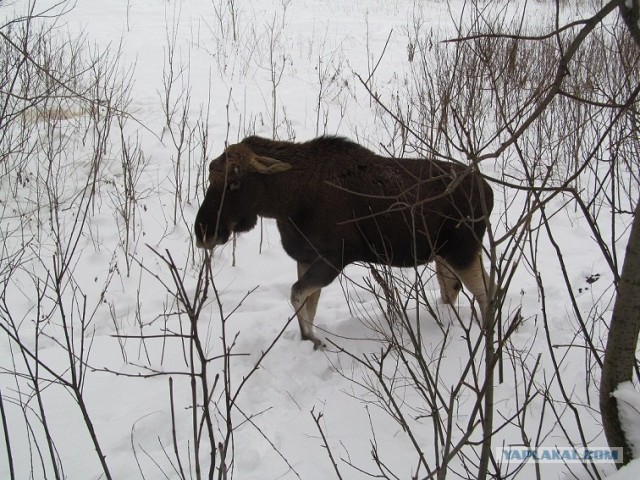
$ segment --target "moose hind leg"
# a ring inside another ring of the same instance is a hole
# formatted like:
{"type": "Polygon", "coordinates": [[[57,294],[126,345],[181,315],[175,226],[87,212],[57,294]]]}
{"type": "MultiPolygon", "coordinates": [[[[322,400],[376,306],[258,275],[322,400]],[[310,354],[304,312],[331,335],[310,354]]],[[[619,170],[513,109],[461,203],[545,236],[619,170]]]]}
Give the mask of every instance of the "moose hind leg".
{"type": "Polygon", "coordinates": [[[315,336],[313,326],[321,290],[325,286],[331,283],[336,277],[338,272],[335,268],[323,261],[319,260],[309,265],[302,263],[298,263],[298,281],[292,286],[291,295],[291,302],[297,314],[302,340],[311,340],[314,344],[314,350],[324,346],[323,342],[315,336]]]}
{"type": "Polygon", "coordinates": [[[435,262],[436,274],[440,289],[441,297],[443,303],[453,305],[457,298],[459,292],[461,288],[461,284],[459,279],[452,269],[441,256],[435,256],[435,262]]]}
{"type": "Polygon", "coordinates": [[[494,290],[489,286],[490,278],[483,265],[481,254],[477,253],[469,265],[463,268],[455,268],[455,272],[464,284],[476,299],[479,305],[483,322],[481,323],[484,325],[489,306],[489,291],[494,290]]]}

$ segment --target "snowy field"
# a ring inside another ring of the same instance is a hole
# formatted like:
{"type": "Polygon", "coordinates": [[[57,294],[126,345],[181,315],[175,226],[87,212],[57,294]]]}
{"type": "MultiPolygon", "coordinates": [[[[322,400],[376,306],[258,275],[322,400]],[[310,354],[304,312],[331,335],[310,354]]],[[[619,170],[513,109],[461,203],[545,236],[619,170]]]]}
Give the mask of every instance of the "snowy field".
{"type": "MultiPolygon", "coordinates": [[[[51,26],[55,46],[85,53],[94,63],[52,65],[51,73],[64,75],[77,70],[67,96],[78,94],[87,78],[103,78],[79,100],[60,94],[59,102],[21,115],[31,149],[22,162],[3,159],[0,202],[2,232],[0,334],[0,392],[10,443],[0,442],[0,478],[47,478],[106,479],[105,463],[113,479],[206,478],[213,462],[213,477],[238,479],[425,478],[440,465],[448,449],[461,442],[446,468],[451,478],[473,478],[483,438],[475,406],[484,376],[482,334],[472,319],[472,305],[463,294],[455,310],[441,303],[432,267],[418,269],[424,293],[415,294],[415,271],[393,271],[399,291],[407,298],[406,319],[421,335],[421,356],[412,355],[410,365],[386,346],[395,334],[413,348],[406,333],[388,322],[386,304],[367,265],[353,265],[322,293],[316,325],[330,345],[321,352],[301,340],[288,296],[296,275],[296,263],[284,254],[275,224],[269,221],[213,252],[209,291],[198,317],[198,352],[180,288],[193,299],[204,254],[194,247],[193,222],[203,194],[207,162],[247,135],[302,141],[324,134],[346,136],[379,153],[412,156],[425,155],[369,92],[395,112],[425,113],[407,106],[419,95],[421,57],[452,47],[439,42],[470,30],[472,2],[388,0],[153,0],[97,2],[78,0],[76,5],[58,4],[32,27],[51,26]],[[430,373],[437,394],[431,406],[415,372],[430,373]],[[200,354],[206,357],[208,399],[203,399],[200,354]],[[378,373],[364,364],[383,363],[378,373]]],[[[491,234],[499,239],[512,227],[523,236],[518,246],[506,241],[494,247],[502,273],[509,281],[500,309],[505,331],[518,319],[505,344],[499,384],[496,370],[493,446],[606,447],[598,406],[599,360],[613,303],[613,272],[583,213],[568,196],[557,195],[525,226],[519,221],[531,197],[496,182],[491,234]]],[[[521,478],[595,478],[614,473],[613,463],[531,463],[488,467],[521,478]]],[[[589,206],[617,269],[622,263],[630,215],[614,215],[604,202],[589,206]]],[[[522,20],[534,29],[554,24],[548,2],[495,2],[483,15],[522,20]]],[[[516,154],[482,162],[483,173],[508,183],[520,181],[516,154]]],[[[562,2],[561,22],[587,17],[596,2],[562,2]]],[[[27,13],[26,1],[0,2],[0,13],[6,20],[27,13]]],[[[581,176],[580,192],[610,188],[593,181],[599,167],[581,176]]],[[[467,162],[463,154],[450,148],[448,155],[467,162]]],[[[44,11],[50,3],[37,1],[34,12],[44,11]]],[[[559,176],[571,168],[563,164],[553,172],[559,176]]],[[[634,208],[620,199],[621,212],[634,208]]]]}

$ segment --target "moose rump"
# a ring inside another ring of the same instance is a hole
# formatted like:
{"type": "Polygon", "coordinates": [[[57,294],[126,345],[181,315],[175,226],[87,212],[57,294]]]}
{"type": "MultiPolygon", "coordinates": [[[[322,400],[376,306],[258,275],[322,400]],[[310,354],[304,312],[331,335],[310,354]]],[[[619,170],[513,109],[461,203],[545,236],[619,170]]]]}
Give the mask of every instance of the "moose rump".
{"type": "Polygon", "coordinates": [[[199,247],[210,249],[227,241],[232,233],[247,231],[254,227],[259,216],[276,219],[284,250],[298,263],[298,281],[292,286],[291,301],[297,313],[302,337],[312,341],[317,348],[321,343],[312,330],[321,289],[332,282],[347,264],[359,261],[405,267],[435,261],[443,302],[453,304],[463,283],[476,298],[484,317],[488,307],[488,277],[482,265],[482,241],[486,228],[486,220],[493,206],[493,195],[489,184],[470,167],[449,162],[427,159],[399,159],[382,157],[361,146],[342,138],[322,137],[303,143],[274,141],[253,136],[229,147],[209,165],[209,186],[195,221],[196,242],[199,247]]]}

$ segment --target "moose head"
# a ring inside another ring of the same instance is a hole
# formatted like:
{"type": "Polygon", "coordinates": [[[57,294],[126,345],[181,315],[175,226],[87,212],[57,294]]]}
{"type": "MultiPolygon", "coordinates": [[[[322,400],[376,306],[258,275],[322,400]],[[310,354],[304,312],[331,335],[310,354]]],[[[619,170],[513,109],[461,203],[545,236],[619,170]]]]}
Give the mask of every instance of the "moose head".
{"type": "Polygon", "coordinates": [[[224,153],[209,164],[209,184],[205,197],[197,214],[195,224],[196,243],[198,247],[208,249],[226,243],[232,234],[249,231],[256,225],[264,198],[264,184],[261,176],[280,173],[290,169],[291,165],[273,158],[256,155],[247,145],[237,144],[228,147],[224,153]]]}

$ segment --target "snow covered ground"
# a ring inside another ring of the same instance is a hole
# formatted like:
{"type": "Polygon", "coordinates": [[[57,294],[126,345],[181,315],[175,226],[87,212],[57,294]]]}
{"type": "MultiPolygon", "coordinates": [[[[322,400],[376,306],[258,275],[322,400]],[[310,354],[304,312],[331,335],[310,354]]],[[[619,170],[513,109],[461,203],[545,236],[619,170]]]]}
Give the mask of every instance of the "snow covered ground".
{"type": "MultiPolygon", "coordinates": [[[[358,80],[360,75],[383,100],[391,101],[412,78],[410,39],[416,29],[435,41],[455,36],[455,27],[470,5],[461,1],[361,0],[257,0],[252,2],[213,0],[80,1],[55,23],[60,35],[83,33],[95,49],[109,48],[133,80],[124,131],[139,144],[145,165],[137,182],[133,236],[123,235],[121,146],[110,146],[101,166],[98,195],[80,234],[73,233],[73,220],[83,199],[73,195],[85,181],[82,165],[89,161],[86,137],[62,128],[68,168],[61,173],[63,243],[74,237],[79,241],[63,289],[67,320],[55,306],[55,282],[47,283],[61,257],[49,216],[51,204],[43,201],[28,182],[12,187],[5,178],[2,184],[4,261],[20,258],[12,275],[3,270],[3,323],[14,325],[24,345],[62,377],[70,378],[70,363],[80,356],[87,365],[81,384],[85,402],[113,478],[179,478],[180,468],[194,473],[190,344],[185,338],[190,326],[176,300],[170,271],[156,252],[173,258],[189,295],[193,295],[201,253],[194,249],[192,226],[202,193],[202,167],[230,144],[251,134],[303,141],[324,133],[347,136],[377,151],[389,146],[389,119],[358,80]],[[180,147],[178,137],[183,117],[189,137],[180,147]],[[90,312],[83,331],[77,331],[82,311],[90,312]],[[176,106],[170,123],[163,105],[176,106]],[[56,312],[47,319],[40,303],[56,312]],[[179,451],[182,467],[177,466],[174,443],[179,451]],[[68,354],[69,337],[75,354],[68,354]]],[[[340,280],[323,290],[316,324],[326,337],[349,353],[333,347],[314,352],[310,342],[301,342],[295,319],[280,333],[293,314],[288,293],[296,277],[295,263],[283,253],[275,225],[267,220],[262,227],[239,237],[234,251],[231,243],[215,251],[212,266],[219,303],[211,293],[199,319],[212,385],[216,442],[222,442],[231,422],[233,430],[231,473],[238,479],[337,479],[325,441],[344,479],[371,478],[372,474],[411,479],[419,466],[414,440],[431,463],[437,452],[431,416],[403,365],[396,365],[395,396],[411,424],[411,438],[376,395],[376,377],[358,361],[380,355],[386,345],[374,325],[385,317],[372,292],[362,287],[370,276],[366,266],[351,266],[340,280]],[[222,385],[226,376],[232,392],[240,391],[229,414],[222,385]],[[221,356],[227,347],[231,353],[227,364],[221,356]]],[[[504,304],[507,318],[521,308],[524,321],[512,338],[513,354],[521,360],[505,364],[505,382],[495,387],[496,416],[501,422],[525,408],[531,431],[510,421],[496,435],[494,446],[523,445],[522,430],[540,446],[606,446],[598,410],[599,369],[585,348],[555,248],[541,229],[535,275],[526,260],[518,267],[504,304]],[[524,407],[520,394],[535,365],[536,387],[558,395],[556,403],[536,397],[524,407]],[[575,411],[563,401],[548,344],[552,344],[560,361],[562,386],[575,404],[575,411]],[[547,339],[536,275],[543,277],[549,328],[547,339]]],[[[35,364],[6,334],[0,338],[0,383],[16,478],[44,478],[39,458],[47,456],[41,419],[45,414],[64,476],[73,479],[105,478],[75,398],[45,371],[38,372],[44,414],[28,381],[13,374],[35,364]]],[[[613,276],[580,213],[570,208],[550,220],[578,306],[600,343],[602,320],[609,319],[613,276]]],[[[468,362],[470,347],[452,309],[438,303],[438,288],[432,270],[424,271],[425,295],[451,330],[445,339],[442,328],[424,311],[409,310],[412,319],[419,317],[426,358],[441,359],[438,383],[447,396],[468,362]]],[[[541,478],[590,478],[581,464],[540,463],[541,478]]],[[[454,422],[462,428],[474,396],[463,389],[455,398],[459,414],[454,422]]],[[[510,193],[499,193],[492,222],[502,232],[510,193]]],[[[549,17],[547,5],[527,5],[531,23],[549,17]]],[[[1,6],[5,18],[24,11],[25,1],[1,6]]],[[[9,478],[10,464],[0,448],[0,478],[9,478]]],[[[472,312],[468,300],[460,298],[459,315],[468,322],[472,312]]],[[[571,18],[585,11],[568,1],[562,17],[571,18]]],[[[451,465],[451,474],[461,474],[469,467],[458,458],[451,465]]],[[[519,478],[536,478],[536,467],[528,463],[519,478]]],[[[500,174],[498,164],[486,165],[488,173],[500,174]]],[[[615,467],[603,463],[599,472],[610,474],[615,467]]],[[[618,236],[621,253],[626,239],[623,228],[618,236]]],[[[478,327],[470,326],[471,339],[479,337],[478,327]]],[[[420,466],[419,479],[429,473],[420,466]]],[[[550,204],[559,210],[562,199],[550,204]]],[[[476,461],[470,448],[467,460],[476,461]]]]}

